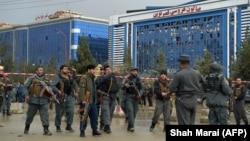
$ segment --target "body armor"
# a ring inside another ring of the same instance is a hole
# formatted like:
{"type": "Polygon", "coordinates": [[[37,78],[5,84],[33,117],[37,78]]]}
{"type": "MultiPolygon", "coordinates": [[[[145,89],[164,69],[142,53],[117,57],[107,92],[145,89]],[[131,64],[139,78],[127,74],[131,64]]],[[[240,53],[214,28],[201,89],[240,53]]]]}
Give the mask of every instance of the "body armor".
{"type": "MultiPolygon", "coordinates": [[[[164,97],[162,96],[163,99],[166,100],[170,99],[170,95],[169,92],[170,93],[168,85],[168,83],[164,84],[163,83],[158,81],[159,85],[159,90],[160,88],[161,92],[168,93],[168,96],[166,97],[164,97]]],[[[161,99],[161,98],[160,97],[160,99],[161,99]]]]}
{"type": "MultiPolygon", "coordinates": [[[[33,96],[41,96],[50,97],[51,95],[46,91],[42,91],[43,87],[43,86],[38,78],[34,77],[32,81],[30,86],[29,87],[29,94],[33,96]]],[[[44,81],[48,81],[47,78],[44,78],[44,81]]]]}
{"type": "Polygon", "coordinates": [[[57,89],[58,87],[61,91],[62,89],[65,94],[70,95],[71,94],[72,86],[73,82],[71,81],[69,75],[68,78],[65,77],[60,74],[59,77],[61,78],[61,82],[57,85],[57,89]]]}
{"type": "Polygon", "coordinates": [[[206,87],[205,92],[217,91],[221,91],[222,87],[221,86],[221,82],[220,82],[221,80],[219,74],[209,74],[206,78],[206,82],[205,87],[205,89],[206,87]]]}
{"type": "Polygon", "coordinates": [[[129,84],[132,86],[134,85],[136,86],[134,87],[130,87],[127,89],[126,90],[127,93],[132,93],[132,94],[136,93],[136,91],[135,87],[138,89],[139,89],[140,85],[140,81],[138,77],[134,78],[135,77],[128,77],[127,79],[129,84]]]}
{"type": "Polygon", "coordinates": [[[241,94],[241,90],[243,86],[244,85],[240,85],[240,86],[235,88],[234,92],[234,96],[239,97],[241,94]]]}

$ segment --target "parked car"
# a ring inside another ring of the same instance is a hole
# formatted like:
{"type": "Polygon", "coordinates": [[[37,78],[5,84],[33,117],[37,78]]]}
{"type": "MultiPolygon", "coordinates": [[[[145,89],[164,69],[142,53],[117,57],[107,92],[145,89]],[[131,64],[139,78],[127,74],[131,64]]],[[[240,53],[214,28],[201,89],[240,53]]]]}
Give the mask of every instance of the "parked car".
{"type": "Polygon", "coordinates": [[[246,94],[245,101],[245,110],[247,115],[250,115],[250,90],[248,89],[246,94]]]}

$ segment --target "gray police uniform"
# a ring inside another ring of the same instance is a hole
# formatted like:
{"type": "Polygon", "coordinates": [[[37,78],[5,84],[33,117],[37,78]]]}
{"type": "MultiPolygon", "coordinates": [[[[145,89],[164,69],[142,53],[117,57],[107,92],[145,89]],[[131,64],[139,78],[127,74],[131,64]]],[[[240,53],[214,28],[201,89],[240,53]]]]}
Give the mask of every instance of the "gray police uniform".
{"type": "Polygon", "coordinates": [[[227,100],[232,93],[232,89],[230,88],[228,83],[225,77],[221,74],[220,73],[222,69],[222,68],[219,64],[215,63],[213,63],[209,65],[210,73],[206,76],[205,77],[206,82],[204,87],[206,96],[206,103],[209,108],[209,114],[208,116],[210,125],[215,125],[219,124],[221,125],[225,125],[227,124],[228,116],[227,112],[228,108],[227,100]]]}
{"type": "Polygon", "coordinates": [[[168,92],[168,80],[159,80],[160,78],[154,82],[154,92],[156,95],[156,104],[153,118],[152,119],[152,124],[150,128],[150,131],[152,131],[161,114],[163,113],[164,123],[164,125],[168,125],[170,124],[171,110],[171,105],[170,96],[168,97],[164,97],[162,96],[162,92],[168,92]],[[159,84],[161,83],[166,83],[164,84],[159,84]],[[165,91],[162,90],[166,89],[165,90],[165,91]],[[160,86],[161,85],[163,86],[160,86]],[[163,87],[165,88],[162,88],[163,87]]]}
{"type": "Polygon", "coordinates": [[[135,98],[137,93],[131,86],[128,88],[127,89],[124,85],[125,83],[129,83],[133,82],[136,86],[140,94],[142,93],[143,86],[139,77],[137,76],[132,76],[130,75],[124,82],[122,88],[123,89],[125,93],[126,111],[126,116],[128,116],[128,126],[127,130],[133,132],[134,130],[134,125],[136,116],[138,109],[138,103],[139,101],[135,98]]]}
{"type": "Polygon", "coordinates": [[[43,87],[40,81],[45,81],[46,79],[45,75],[40,76],[38,75],[34,75],[36,76],[32,76],[28,77],[24,84],[23,91],[24,96],[29,96],[29,100],[28,102],[29,106],[28,108],[27,115],[25,123],[26,126],[25,127],[24,133],[27,134],[29,130],[30,125],[32,122],[34,117],[37,113],[38,109],[39,111],[39,113],[42,124],[44,128],[44,134],[46,135],[50,135],[52,134],[48,131],[49,123],[49,115],[48,111],[49,107],[48,102],[49,100],[47,96],[43,95],[41,97],[40,92],[41,92],[43,87]]]}
{"type": "Polygon", "coordinates": [[[65,111],[65,115],[67,119],[67,123],[66,130],[73,132],[74,131],[71,126],[73,122],[74,114],[74,97],[73,93],[74,89],[74,85],[75,77],[76,77],[74,71],[73,74],[71,77],[67,75],[63,76],[62,75],[61,73],[57,75],[52,83],[52,86],[57,88],[53,88],[56,89],[61,90],[64,96],[64,97],[60,103],[55,103],[55,110],[56,114],[55,119],[55,125],[57,128],[57,132],[61,132],[61,127],[60,129],[61,123],[61,119],[65,111]],[[63,87],[63,88],[60,87],[64,86],[63,87]]]}
{"type": "Polygon", "coordinates": [[[197,102],[196,94],[202,91],[201,84],[205,81],[200,73],[200,72],[189,67],[184,67],[176,73],[174,77],[172,82],[170,84],[170,88],[169,86],[170,91],[176,94],[176,99],[175,101],[177,118],[179,126],[180,125],[191,125],[195,124],[195,118],[196,114],[197,102]]]}
{"type": "Polygon", "coordinates": [[[245,102],[245,98],[247,90],[246,86],[241,84],[242,85],[236,85],[234,89],[234,96],[237,96],[237,99],[234,100],[233,109],[235,120],[237,125],[240,125],[241,119],[244,121],[245,125],[248,125],[248,121],[244,107],[245,102]],[[238,93],[240,94],[237,94],[238,93]]]}
{"type": "Polygon", "coordinates": [[[108,94],[109,95],[104,95],[102,96],[101,109],[101,124],[105,125],[104,126],[104,132],[110,133],[111,132],[110,125],[112,121],[113,115],[115,109],[117,94],[118,90],[119,92],[120,87],[117,81],[117,79],[114,73],[109,73],[100,77],[100,86],[99,90],[100,90],[108,94]]]}
{"type": "Polygon", "coordinates": [[[2,104],[3,115],[8,114],[6,115],[11,115],[10,111],[11,103],[13,95],[13,87],[12,82],[8,79],[10,78],[7,78],[6,83],[7,85],[3,93],[3,106],[2,104]]]}

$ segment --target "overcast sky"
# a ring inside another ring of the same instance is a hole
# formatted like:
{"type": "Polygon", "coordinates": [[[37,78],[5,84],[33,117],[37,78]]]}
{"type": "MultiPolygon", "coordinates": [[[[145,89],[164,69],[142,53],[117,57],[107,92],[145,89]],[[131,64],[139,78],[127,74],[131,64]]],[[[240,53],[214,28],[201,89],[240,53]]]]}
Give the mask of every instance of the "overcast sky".
{"type": "Polygon", "coordinates": [[[126,13],[126,10],[144,9],[147,6],[172,6],[192,1],[193,0],[0,0],[0,23],[7,22],[5,23],[20,24],[27,24],[35,22],[35,18],[40,15],[52,14],[60,10],[69,10],[81,13],[85,16],[99,18],[108,20],[109,16],[122,14],[126,13]]]}

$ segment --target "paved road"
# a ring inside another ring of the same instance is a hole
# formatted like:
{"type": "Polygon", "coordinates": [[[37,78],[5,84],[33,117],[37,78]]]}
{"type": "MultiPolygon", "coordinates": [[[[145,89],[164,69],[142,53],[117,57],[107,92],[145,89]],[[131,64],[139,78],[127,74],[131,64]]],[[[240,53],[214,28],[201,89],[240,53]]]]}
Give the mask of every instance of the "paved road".
{"type": "MultiPolygon", "coordinates": [[[[149,132],[149,128],[151,121],[151,116],[152,112],[141,111],[138,113],[138,117],[136,121],[135,128],[135,133],[127,132],[127,125],[124,121],[124,118],[120,117],[116,117],[114,118],[111,126],[112,132],[111,134],[104,134],[100,137],[93,137],[91,128],[88,125],[86,132],[86,137],[83,138],[79,137],[79,118],[77,114],[75,114],[74,122],[72,127],[75,129],[75,133],[71,133],[64,131],[61,133],[57,133],[54,124],[54,112],[50,110],[50,118],[49,116],[51,126],[50,127],[50,131],[54,134],[51,136],[44,136],[39,115],[36,115],[32,124],[30,128],[30,135],[24,135],[23,133],[25,122],[26,114],[14,114],[11,116],[2,116],[0,113],[0,123],[4,125],[4,127],[0,127],[0,140],[3,141],[45,141],[43,140],[50,141],[56,141],[54,140],[63,141],[67,141],[71,140],[75,141],[82,140],[89,141],[87,140],[104,141],[137,141],[141,140],[146,141],[165,141],[165,134],[163,131],[163,125],[161,121],[157,126],[155,132],[149,132]]],[[[65,122],[63,122],[62,129],[66,128],[65,122]]]]}
{"type": "MultiPolygon", "coordinates": [[[[165,134],[163,131],[163,122],[161,119],[157,125],[154,132],[149,132],[149,127],[151,123],[151,119],[153,115],[153,108],[146,108],[143,110],[139,110],[137,118],[135,122],[135,133],[131,133],[126,131],[127,125],[124,121],[124,116],[117,116],[114,118],[111,126],[112,132],[111,134],[104,134],[100,137],[92,137],[92,131],[89,125],[87,128],[86,133],[86,138],[79,138],[79,118],[76,112],[74,122],[72,126],[75,130],[75,132],[71,133],[64,131],[61,133],[57,133],[54,124],[54,114],[53,110],[50,110],[50,131],[54,134],[51,136],[44,136],[39,115],[36,115],[32,124],[30,128],[30,135],[24,135],[23,132],[25,123],[26,114],[14,114],[11,116],[2,116],[0,113],[0,122],[5,126],[0,128],[0,140],[3,141],[45,141],[43,140],[50,141],[56,141],[54,140],[63,141],[67,141],[71,140],[75,141],[82,140],[89,141],[87,140],[104,141],[165,141],[165,134]]],[[[196,119],[196,124],[208,124],[200,122],[202,108],[199,106],[196,119]]],[[[234,119],[232,115],[229,121],[229,124],[235,124],[234,119]]],[[[173,119],[170,124],[178,124],[173,119]]],[[[65,122],[63,122],[62,129],[66,128],[65,122]]],[[[76,108],[77,110],[77,105],[76,108]]]]}

